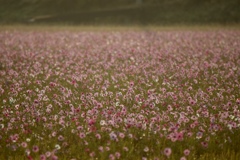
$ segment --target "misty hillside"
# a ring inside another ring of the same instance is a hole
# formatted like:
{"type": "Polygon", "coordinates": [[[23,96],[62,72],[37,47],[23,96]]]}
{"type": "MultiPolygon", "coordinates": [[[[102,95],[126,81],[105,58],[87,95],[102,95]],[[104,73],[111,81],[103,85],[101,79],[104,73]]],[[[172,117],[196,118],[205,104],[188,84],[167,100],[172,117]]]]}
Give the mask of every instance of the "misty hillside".
{"type": "Polygon", "coordinates": [[[144,25],[151,24],[169,25],[174,24],[235,24],[240,22],[240,2],[236,0],[191,0],[119,0],[47,0],[0,0],[0,23],[4,24],[19,23],[43,23],[79,24],[121,24],[125,25],[132,24],[140,24],[144,25]]]}

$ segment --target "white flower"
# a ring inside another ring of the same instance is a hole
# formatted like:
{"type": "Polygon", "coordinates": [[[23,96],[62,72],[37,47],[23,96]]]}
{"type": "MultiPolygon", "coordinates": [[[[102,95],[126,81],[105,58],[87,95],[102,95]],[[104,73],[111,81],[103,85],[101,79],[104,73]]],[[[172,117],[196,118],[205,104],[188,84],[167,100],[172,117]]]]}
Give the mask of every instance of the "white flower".
{"type": "Polygon", "coordinates": [[[30,150],[28,148],[25,152],[27,156],[30,155],[30,150]]]}
{"type": "Polygon", "coordinates": [[[232,129],[232,125],[230,124],[227,125],[230,130],[232,129]]]}
{"type": "Polygon", "coordinates": [[[150,149],[146,146],[144,149],[144,152],[148,152],[149,150],[150,149]]]}
{"type": "Polygon", "coordinates": [[[55,147],[57,150],[60,150],[61,148],[59,144],[56,144],[55,147]]]}
{"type": "Polygon", "coordinates": [[[236,118],[232,115],[229,115],[230,120],[231,119],[232,119],[236,118]]]}
{"type": "Polygon", "coordinates": [[[4,127],[4,124],[0,124],[0,126],[3,130],[4,127]]]}
{"type": "Polygon", "coordinates": [[[105,120],[101,120],[100,123],[101,126],[106,125],[106,124],[105,120]]]}
{"type": "Polygon", "coordinates": [[[11,97],[10,96],[9,101],[11,103],[13,103],[17,100],[15,100],[11,97]]]}

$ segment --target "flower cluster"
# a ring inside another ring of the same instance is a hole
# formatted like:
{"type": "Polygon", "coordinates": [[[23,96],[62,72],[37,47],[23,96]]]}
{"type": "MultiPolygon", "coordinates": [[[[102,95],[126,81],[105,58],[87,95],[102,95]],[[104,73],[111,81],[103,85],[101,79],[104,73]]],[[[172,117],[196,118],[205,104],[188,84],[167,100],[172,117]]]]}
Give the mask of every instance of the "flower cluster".
{"type": "Polygon", "coordinates": [[[29,159],[64,159],[87,159],[99,157],[101,159],[160,159],[174,157],[178,159],[188,159],[204,152],[221,149],[234,144],[234,139],[239,136],[240,118],[240,65],[240,31],[222,31],[163,31],[159,31],[85,32],[62,32],[0,31],[0,38],[0,137],[0,158],[24,156],[29,159]]]}

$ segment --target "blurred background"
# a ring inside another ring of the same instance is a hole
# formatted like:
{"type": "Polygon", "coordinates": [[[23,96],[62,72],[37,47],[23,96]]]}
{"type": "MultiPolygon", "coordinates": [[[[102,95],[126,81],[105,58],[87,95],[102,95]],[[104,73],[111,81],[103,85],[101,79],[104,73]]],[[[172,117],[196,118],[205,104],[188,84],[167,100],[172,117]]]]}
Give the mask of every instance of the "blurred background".
{"type": "Polygon", "coordinates": [[[189,25],[212,24],[228,25],[229,24],[238,24],[240,21],[240,0],[0,0],[0,24],[68,24],[73,25],[77,24],[86,25],[189,25]]]}

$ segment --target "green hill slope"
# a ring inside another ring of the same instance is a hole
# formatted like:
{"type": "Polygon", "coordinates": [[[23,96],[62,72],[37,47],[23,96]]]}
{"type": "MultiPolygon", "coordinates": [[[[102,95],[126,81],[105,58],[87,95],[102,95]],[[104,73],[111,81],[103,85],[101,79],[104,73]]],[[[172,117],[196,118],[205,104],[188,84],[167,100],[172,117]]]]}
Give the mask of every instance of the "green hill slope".
{"type": "Polygon", "coordinates": [[[0,0],[0,23],[4,24],[19,23],[34,23],[75,24],[117,24],[130,25],[134,24],[138,25],[140,24],[145,25],[150,24],[163,25],[186,24],[235,24],[240,22],[240,2],[237,0],[192,0],[128,0],[55,0],[0,0]]]}

